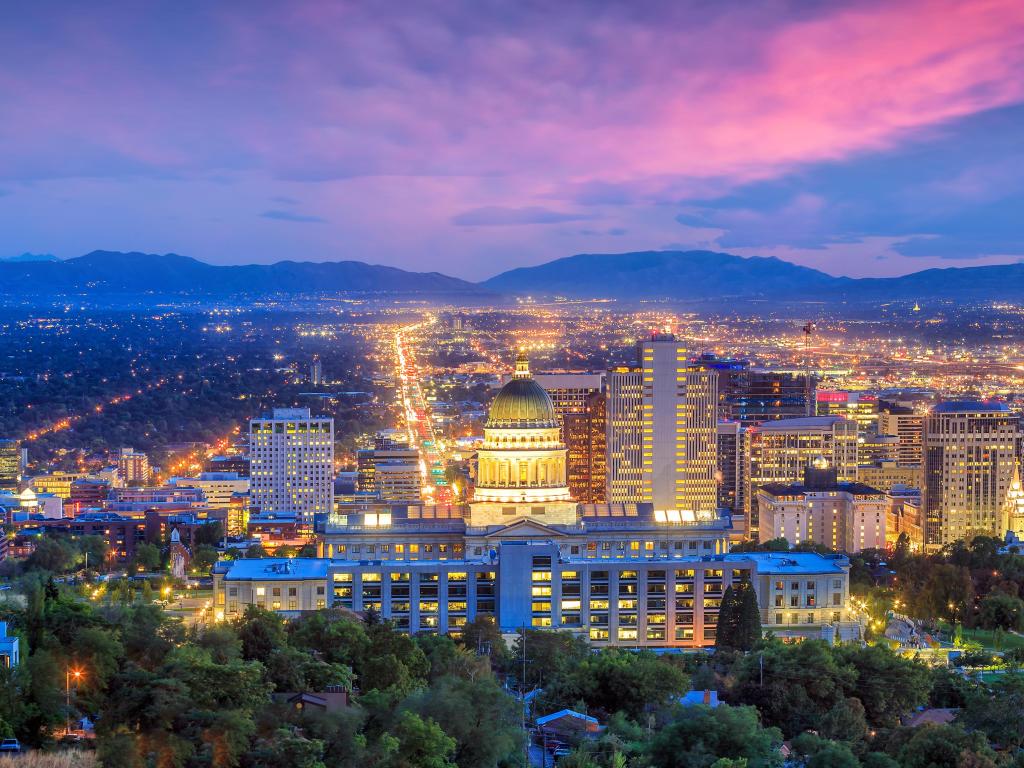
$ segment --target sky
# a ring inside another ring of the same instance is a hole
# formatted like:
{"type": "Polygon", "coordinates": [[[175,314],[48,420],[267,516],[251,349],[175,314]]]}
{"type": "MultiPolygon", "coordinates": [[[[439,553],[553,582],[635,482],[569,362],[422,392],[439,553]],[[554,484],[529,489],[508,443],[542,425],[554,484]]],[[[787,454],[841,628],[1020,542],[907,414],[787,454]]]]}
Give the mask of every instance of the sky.
{"type": "Polygon", "coordinates": [[[0,258],[27,251],[69,258],[96,249],[174,252],[220,264],[353,259],[474,279],[568,255],[666,249],[703,249],[781,258],[843,276],[896,275],[933,267],[1015,262],[1024,257],[1024,6],[1020,0],[781,1],[635,0],[344,2],[256,0],[38,1],[8,4],[0,28],[0,258]]]}

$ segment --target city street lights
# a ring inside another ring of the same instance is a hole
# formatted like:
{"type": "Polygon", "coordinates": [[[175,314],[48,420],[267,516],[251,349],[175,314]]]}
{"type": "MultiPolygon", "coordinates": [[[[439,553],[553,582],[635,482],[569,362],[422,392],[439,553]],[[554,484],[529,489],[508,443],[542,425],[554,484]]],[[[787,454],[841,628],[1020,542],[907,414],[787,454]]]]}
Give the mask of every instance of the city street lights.
{"type": "Polygon", "coordinates": [[[77,669],[71,670],[69,663],[66,667],[66,734],[70,734],[70,718],[71,706],[70,687],[72,677],[75,681],[76,689],[84,674],[83,670],[77,669]]]}

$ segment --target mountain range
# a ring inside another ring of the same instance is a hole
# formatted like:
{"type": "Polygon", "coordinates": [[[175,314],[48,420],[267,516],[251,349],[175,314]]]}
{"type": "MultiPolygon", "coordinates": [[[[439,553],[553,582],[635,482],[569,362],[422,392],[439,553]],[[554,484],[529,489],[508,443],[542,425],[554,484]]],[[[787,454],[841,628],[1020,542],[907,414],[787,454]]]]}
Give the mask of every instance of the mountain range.
{"type": "Polygon", "coordinates": [[[509,270],[477,284],[435,272],[421,273],[355,261],[321,262],[283,261],[268,265],[214,266],[186,256],[98,251],[64,261],[41,257],[0,260],[0,296],[52,296],[87,293],[91,297],[118,294],[176,294],[207,297],[332,294],[413,294],[471,300],[495,300],[500,296],[532,295],[536,297],[613,298],[621,300],[663,299],[725,303],[739,300],[860,302],[946,300],[969,301],[1024,301],[1024,264],[930,269],[895,278],[842,278],[775,258],[749,257],[706,251],[651,251],[616,254],[578,254],[539,265],[509,270]]]}

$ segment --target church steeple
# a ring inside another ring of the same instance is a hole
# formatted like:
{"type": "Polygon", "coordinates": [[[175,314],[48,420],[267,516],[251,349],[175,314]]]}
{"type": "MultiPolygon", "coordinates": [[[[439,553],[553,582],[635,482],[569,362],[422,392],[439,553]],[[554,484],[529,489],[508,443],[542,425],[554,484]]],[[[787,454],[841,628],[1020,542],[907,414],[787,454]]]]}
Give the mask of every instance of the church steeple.
{"type": "Polygon", "coordinates": [[[527,379],[531,378],[531,373],[529,367],[529,362],[524,350],[520,350],[517,355],[515,365],[515,371],[513,375],[513,379],[527,379]]]}

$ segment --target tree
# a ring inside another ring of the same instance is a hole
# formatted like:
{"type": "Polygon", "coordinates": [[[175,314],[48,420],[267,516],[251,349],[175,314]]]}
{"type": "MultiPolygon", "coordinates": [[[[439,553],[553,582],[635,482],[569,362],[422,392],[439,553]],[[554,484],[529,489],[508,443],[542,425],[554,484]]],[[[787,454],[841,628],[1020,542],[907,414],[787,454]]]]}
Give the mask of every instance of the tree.
{"type": "Polygon", "coordinates": [[[851,751],[849,746],[842,742],[826,742],[820,750],[810,756],[806,763],[806,768],[860,768],[860,762],[851,751]]]}
{"type": "Polygon", "coordinates": [[[220,521],[213,521],[206,523],[195,530],[192,538],[192,542],[195,547],[206,546],[217,547],[223,539],[223,527],[220,521]]]}
{"type": "Polygon", "coordinates": [[[219,556],[217,551],[214,547],[206,545],[196,546],[190,565],[195,570],[201,573],[208,574],[213,566],[217,561],[219,556]]]}
{"type": "Polygon", "coordinates": [[[73,561],[74,553],[69,544],[62,539],[56,537],[43,535],[38,541],[32,553],[26,560],[26,569],[48,571],[52,573],[64,573],[69,569],[73,561]]]}
{"type": "Polygon", "coordinates": [[[977,687],[967,695],[965,704],[956,721],[969,730],[976,730],[985,733],[990,741],[1014,752],[1024,746],[1024,718],[1021,714],[1024,710],[1024,678],[1017,674],[1007,674],[987,687],[977,687]]]}
{"type": "Polygon", "coordinates": [[[456,749],[456,741],[445,734],[439,725],[429,718],[423,718],[412,712],[406,711],[401,714],[392,732],[400,747],[387,763],[388,768],[460,768],[450,760],[456,749]]]}
{"type": "Polygon", "coordinates": [[[914,729],[900,728],[892,733],[886,746],[886,752],[895,758],[902,768],[995,768],[995,754],[988,745],[984,735],[980,732],[968,733],[958,726],[927,724],[914,729]]]}
{"type": "Polygon", "coordinates": [[[762,634],[759,607],[754,589],[748,581],[742,581],[727,588],[722,601],[716,635],[716,648],[730,648],[743,651],[749,651],[761,640],[762,634]]]}
{"type": "Polygon", "coordinates": [[[493,617],[485,614],[480,614],[464,626],[460,643],[471,651],[488,655],[493,665],[500,665],[507,657],[509,652],[498,626],[493,617]]]}
{"type": "Polygon", "coordinates": [[[527,659],[526,670],[526,689],[530,690],[537,687],[543,687],[560,671],[571,668],[585,659],[590,655],[590,649],[586,641],[566,631],[546,631],[526,629],[516,640],[509,663],[509,670],[520,684],[524,646],[527,659]]]}
{"type": "Polygon", "coordinates": [[[619,710],[637,719],[648,708],[662,706],[688,689],[686,676],[670,662],[648,651],[634,652],[616,649],[608,649],[596,654],[592,654],[569,669],[556,673],[545,688],[540,701],[551,711],[566,707],[573,708],[579,700],[585,702],[589,710],[610,714],[619,710]]]}
{"type": "Polygon", "coordinates": [[[647,755],[652,768],[676,768],[683,765],[689,768],[710,768],[719,758],[746,759],[749,768],[775,768],[783,763],[779,751],[783,734],[776,728],[761,728],[757,711],[752,707],[719,706],[713,709],[706,707],[689,707],[681,718],[670,723],[652,739],[647,748],[647,755]]]}
{"type": "Polygon", "coordinates": [[[283,620],[278,614],[254,605],[248,605],[243,615],[236,620],[234,627],[242,644],[242,651],[244,659],[266,660],[274,650],[287,646],[288,642],[283,620]]]}
{"type": "Polygon", "coordinates": [[[863,706],[867,720],[870,724],[880,727],[894,727],[902,715],[927,702],[932,680],[929,669],[922,664],[899,656],[882,646],[841,646],[834,650],[840,662],[851,667],[855,673],[854,682],[847,687],[848,694],[857,698],[863,706]]]}
{"type": "Polygon", "coordinates": [[[866,735],[868,727],[865,717],[865,709],[859,700],[855,698],[846,698],[835,705],[824,715],[821,721],[820,732],[824,738],[839,741],[852,743],[861,741],[866,735]]]}
{"type": "Polygon", "coordinates": [[[150,572],[158,570],[161,564],[161,553],[159,547],[149,542],[142,542],[137,545],[135,551],[133,561],[134,569],[141,571],[150,572]]]}
{"type": "Polygon", "coordinates": [[[432,717],[444,731],[455,740],[454,762],[461,768],[485,768],[508,763],[522,751],[522,732],[520,728],[520,712],[516,701],[507,695],[490,676],[483,679],[471,680],[448,676],[441,678],[432,686],[416,693],[405,705],[423,717],[432,717]]]}
{"type": "Polygon", "coordinates": [[[1019,631],[1024,623],[1024,601],[1017,597],[997,592],[985,596],[982,600],[979,607],[979,621],[982,627],[989,629],[998,628],[1015,631],[1019,631]]]}
{"type": "Polygon", "coordinates": [[[776,640],[764,643],[757,653],[741,657],[733,668],[736,681],[730,701],[757,706],[767,724],[779,727],[788,738],[804,731],[817,728],[822,714],[844,699],[856,683],[856,672],[850,666],[840,663],[832,648],[822,641],[808,641],[788,646],[776,640]]]}

